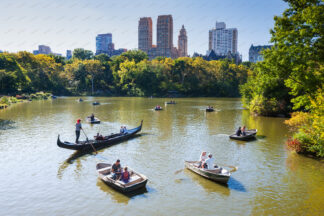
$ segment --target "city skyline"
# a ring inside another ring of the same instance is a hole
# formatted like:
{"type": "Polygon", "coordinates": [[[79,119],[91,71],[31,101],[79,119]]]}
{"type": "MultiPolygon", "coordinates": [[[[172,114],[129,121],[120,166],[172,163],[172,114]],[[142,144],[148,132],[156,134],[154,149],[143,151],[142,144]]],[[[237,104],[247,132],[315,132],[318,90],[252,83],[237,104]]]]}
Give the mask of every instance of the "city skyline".
{"type": "MultiPolygon", "coordinates": [[[[40,44],[45,44],[49,46],[57,53],[65,53],[67,49],[83,48],[91,50],[95,53],[96,49],[94,39],[97,34],[108,33],[113,33],[116,47],[124,47],[128,49],[138,49],[138,20],[142,17],[150,17],[156,21],[159,14],[172,14],[175,28],[174,33],[180,32],[182,24],[186,26],[187,34],[191,38],[188,42],[188,54],[192,56],[194,52],[204,54],[208,48],[208,31],[215,25],[216,21],[224,22],[229,26],[237,28],[239,32],[238,50],[243,56],[244,61],[248,60],[248,50],[252,44],[269,45],[270,35],[269,30],[274,26],[273,15],[280,15],[287,6],[285,2],[278,0],[266,2],[259,2],[255,0],[247,2],[243,1],[217,1],[209,2],[181,1],[149,2],[145,0],[134,2],[127,0],[121,3],[99,0],[94,3],[86,0],[67,2],[60,0],[52,2],[41,0],[32,0],[28,2],[20,1],[11,2],[7,0],[0,2],[1,8],[5,8],[4,12],[0,14],[0,50],[14,52],[25,50],[31,52],[40,44]]],[[[178,34],[173,34],[173,41],[177,41],[178,34]]],[[[156,41],[156,35],[153,33],[153,41],[156,41]]],[[[156,32],[156,28],[153,24],[153,31],[156,32]]]]}

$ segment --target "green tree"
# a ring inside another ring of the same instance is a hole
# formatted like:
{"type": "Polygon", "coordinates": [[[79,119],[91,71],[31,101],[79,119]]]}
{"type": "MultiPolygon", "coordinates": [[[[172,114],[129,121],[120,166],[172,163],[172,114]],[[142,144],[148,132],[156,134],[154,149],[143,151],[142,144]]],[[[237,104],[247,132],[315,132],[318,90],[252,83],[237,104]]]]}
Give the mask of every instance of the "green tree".
{"type": "Polygon", "coordinates": [[[93,59],[93,52],[89,50],[86,50],[82,48],[76,48],[78,49],[74,49],[73,52],[73,58],[75,59],[86,60],[93,59]]]}

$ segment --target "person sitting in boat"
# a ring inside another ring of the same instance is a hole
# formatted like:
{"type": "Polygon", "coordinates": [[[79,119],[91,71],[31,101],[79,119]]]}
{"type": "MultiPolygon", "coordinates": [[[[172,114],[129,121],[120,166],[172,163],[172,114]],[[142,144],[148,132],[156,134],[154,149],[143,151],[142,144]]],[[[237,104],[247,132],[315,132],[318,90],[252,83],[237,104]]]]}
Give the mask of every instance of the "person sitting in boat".
{"type": "Polygon", "coordinates": [[[207,154],[204,150],[201,154],[199,162],[199,164],[198,168],[201,168],[203,163],[204,163],[207,158],[208,158],[206,154],[207,154]]]}
{"type": "Polygon", "coordinates": [[[212,154],[209,154],[208,157],[207,161],[206,159],[203,165],[204,168],[207,169],[213,169],[214,167],[214,158],[212,158],[212,154]]]}
{"type": "Polygon", "coordinates": [[[112,179],[116,180],[117,178],[118,180],[121,174],[121,168],[120,161],[118,158],[117,161],[113,164],[112,168],[111,172],[112,170],[113,176],[112,174],[112,179]]]}
{"type": "Polygon", "coordinates": [[[240,126],[236,132],[236,136],[241,136],[242,133],[241,128],[240,126]]]}
{"type": "Polygon", "coordinates": [[[81,120],[82,119],[77,119],[76,128],[76,142],[78,145],[80,134],[80,130],[82,129],[81,120]]]}
{"type": "Polygon", "coordinates": [[[91,121],[94,121],[95,119],[95,117],[93,113],[92,113],[90,117],[91,121]]]}
{"type": "Polygon", "coordinates": [[[104,137],[98,133],[97,134],[95,137],[95,140],[104,140],[104,137]]]}
{"type": "Polygon", "coordinates": [[[120,132],[122,135],[125,131],[123,126],[121,126],[120,132]]]}
{"type": "Polygon", "coordinates": [[[126,167],[124,167],[124,170],[121,175],[120,180],[124,182],[124,183],[128,183],[130,178],[130,173],[128,172],[128,168],[126,167]]]}
{"type": "Polygon", "coordinates": [[[246,126],[243,126],[242,131],[241,129],[242,135],[242,136],[246,136],[246,126]]]}

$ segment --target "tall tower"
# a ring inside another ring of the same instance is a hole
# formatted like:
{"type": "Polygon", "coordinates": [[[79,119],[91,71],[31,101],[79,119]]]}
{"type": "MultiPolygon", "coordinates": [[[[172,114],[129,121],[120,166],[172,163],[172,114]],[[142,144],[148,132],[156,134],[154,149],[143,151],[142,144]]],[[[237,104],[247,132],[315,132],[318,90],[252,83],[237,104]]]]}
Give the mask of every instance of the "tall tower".
{"type": "Polygon", "coordinates": [[[214,52],[218,55],[227,55],[229,51],[233,54],[237,54],[237,48],[238,32],[236,28],[226,28],[226,24],[223,22],[216,22],[216,28],[213,29],[209,31],[209,51],[214,50],[214,52]]]}
{"type": "Polygon", "coordinates": [[[185,30],[184,26],[183,24],[179,34],[178,39],[178,47],[179,57],[186,57],[187,55],[187,39],[186,28],[185,30]]]}
{"type": "Polygon", "coordinates": [[[96,37],[96,55],[103,53],[109,53],[109,46],[111,46],[112,42],[112,34],[110,33],[106,33],[108,34],[98,34],[96,37]]]}
{"type": "MultiPolygon", "coordinates": [[[[161,49],[162,53],[164,50],[164,53],[166,49],[171,49],[173,46],[173,22],[172,15],[160,15],[162,16],[158,16],[157,27],[157,49],[161,49]]],[[[165,55],[163,56],[167,56],[169,55],[165,55]]]]}
{"type": "Polygon", "coordinates": [[[138,28],[138,49],[139,49],[147,53],[152,47],[152,19],[149,17],[142,17],[144,18],[140,18],[138,28]]]}

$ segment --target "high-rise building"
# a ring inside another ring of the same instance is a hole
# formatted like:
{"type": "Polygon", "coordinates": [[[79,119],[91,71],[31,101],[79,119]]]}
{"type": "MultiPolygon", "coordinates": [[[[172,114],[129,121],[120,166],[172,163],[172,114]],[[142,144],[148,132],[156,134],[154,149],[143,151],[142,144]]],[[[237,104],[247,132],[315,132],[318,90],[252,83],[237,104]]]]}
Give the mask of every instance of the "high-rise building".
{"type": "Polygon", "coordinates": [[[233,54],[237,54],[237,48],[238,32],[236,28],[226,28],[226,24],[223,22],[216,22],[216,28],[213,29],[209,31],[209,51],[214,50],[214,51],[217,55],[227,55],[229,52],[233,54]]]}
{"type": "Polygon", "coordinates": [[[185,30],[184,26],[183,24],[179,34],[178,39],[178,49],[179,57],[186,57],[188,55],[187,52],[187,39],[186,28],[185,30]]]}
{"type": "Polygon", "coordinates": [[[173,22],[172,15],[159,15],[157,22],[157,45],[153,45],[151,41],[152,41],[151,37],[152,33],[152,21],[150,17],[145,17],[140,19],[139,24],[138,31],[139,29],[138,36],[138,48],[143,51],[147,52],[150,59],[160,56],[166,57],[177,58],[179,55],[177,48],[173,46],[173,22]],[[148,49],[146,48],[151,47],[148,49]]]}
{"type": "Polygon", "coordinates": [[[111,43],[112,45],[112,34],[110,33],[106,33],[108,34],[98,34],[96,37],[96,55],[103,53],[109,53],[109,47],[111,43]]]}
{"type": "Polygon", "coordinates": [[[151,17],[142,17],[144,18],[140,18],[138,28],[138,49],[143,50],[141,51],[148,52],[152,47],[152,21],[151,17]]]}
{"type": "Polygon", "coordinates": [[[38,48],[38,50],[34,50],[33,53],[34,55],[43,54],[52,54],[51,48],[49,46],[43,45],[39,45],[38,48]]]}
{"type": "Polygon", "coordinates": [[[67,50],[66,53],[66,59],[68,60],[72,58],[72,51],[71,50],[67,50]]]}
{"type": "Polygon", "coordinates": [[[253,46],[253,44],[252,44],[249,50],[249,61],[255,63],[259,61],[263,61],[263,54],[262,56],[261,51],[267,49],[271,49],[272,46],[271,45],[257,46],[253,46]]]}

